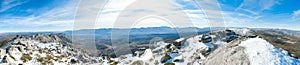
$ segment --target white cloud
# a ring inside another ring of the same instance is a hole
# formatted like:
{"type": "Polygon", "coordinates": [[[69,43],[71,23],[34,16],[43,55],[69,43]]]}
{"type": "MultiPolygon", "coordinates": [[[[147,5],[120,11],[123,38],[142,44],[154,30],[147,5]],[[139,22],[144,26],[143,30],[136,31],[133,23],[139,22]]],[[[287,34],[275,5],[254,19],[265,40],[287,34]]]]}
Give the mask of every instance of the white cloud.
{"type": "Polygon", "coordinates": [[[300,10],[297,10],[293,12],[293,16],[292,19],[297,19],[295,18],[299,17],[300,13],[300,10]]]}
{"type": "Polygon", "coordinates": [[[26,1],[24,2],[22,2],[18,0],[3,0],[1,4],[0,12],[3,12],[16,6],[26,3],[26,1]]]}
{"type": "Polygon", "coordinates": [[[112,28],[115,20],[116,20],[119,15],[120,12],[129,5],[136,0],[110,0],[105,6],[102,11],[101,14],[99,14],[97,21],[95,25],[95,28],[112,28]]]}
{"type": "MultiPolygon", "coordinates": [[[[37,27],[36,31],[45,31],[45,29],[37,28],[40,27],[50,26],[57,27],[54,29],[46,29],[49,30],[71,30],[73,29],[74,17],[76,13],[76,9],[77,3],[79,1],[75,1],[75,3],[68,4],[64,6],[53,9],[39,16],[31,16],[24,18],[20,18],[6,19],[5,21],[1,22],[0,23],[0,28],[2,23],[4,23],[8,25],[21,25],[26,26],[37,27]]],[[[88,14],[90,13],[85,14],[85,16],[92,15],[101,15],[97,17],[97,21],[94,28],[113,28],[116,20],[122,10],[123,10],[131,4],[137,0],[110,0],[104,8],[104,9],[101,13],[97,14],[88,14]]],[[[269,27],[273,27],[269,24],[271,23],[266,23],[256,19],[262,17],[260,16],[255,16],[247,14],[241,13],[235,11],[231,12],[227,11],[220,11],[223,15],[224,19],[224,21],[228,27],[242,27],[240,26],[249,27],[259,27],[263,26],[270,25],[269,27]],[[261,23],[259,24],[256,23],[261,23]]],[[[209,22],[208,24],[207,19],[202,10],[191,10],[187,9],[183,11],[189,16],[189,17],[195,27],[209,27],[209,22]]],[[[152,18],[147,19],[143,20],[134,27],[144,27],[163,26],[168,26],[171,24],[166,23],[166,21],[158,19],[152,18]]],[[[246,11],[255,15],[259,15],[259,12],[253,11],[253,8],[247,9],[245,9],[245,6],[250,4],[248,3],[244,3],[240,6],[241,10],[242,10],[246,11]]],[[[141,11],[144,12],[149,12],[146,14],[155,14],[160,12],[154,11],[150,11],[149,9],[145,9],[141,8],[137,10],[139,11],[131,12],[132,15],[136,14],[141,11]]],[[[268,9],[275,5],[274,2],[269,2],[270,5],[262,5],[261,9],[268,9]]],[[[293,16],[299,16],[300,14],[300,10],[296,11],[295,10],[293,16]]],[[[208,13],[216,13],[220,10],[207,10],[208,13]]],[[[215,15],[214,15],[212,15],[217,17],[210,17],[214,19],[218,19],[223,18],[215,15]]],[[[168,11],[175,11],[176,9],[169,8],[168,11]]],[[[87,9],[89,10],[97,10],[97,7],[95,8],[87,9]]],[[[31,31],[29,30],[19,30],[22,31],[31,31]]],[[[192,2],[194,1],[187,0],[187,1],[192,2]]],[[[184,5],[178,5],[181,6],[186,6],[184,5]]],[[[191,6],[190,4],[187,6],[191,6]]],[[[165,13],[161,13],[162,15],[165,13]]],[[[275,24],[272,26],[276,25],[278,24],[275,24]]],[[[174,12],[169,12],[172,13],[174,12]]]]}
{"type": "MultiPolygon", "coordinates": [[[[141,3],[139,5],[135,5],[132,9],[132,6],[128,6],[130,5],[134,2],[136,2],[136,0],[120,0],[124,2],[120,2],[116,0],[112,1],[110,1],[104,9],[103,14],[100,15],[99,20],[96,25],[98,26],[95,28],[113,28],[116,20],[117,20],[118,17],[127,19],[134,18],[131,16],[135,15],[144,14],[150,15],[167,16],[171,16],[175,14],[173,13],[179,12],[175,9],[170,7],[170,8],[167,7],[169,3],[165,3],[160,1],[160,3],[155,5],[151,4],[151,2],[155,3],[158,1],[153,1],[149,2],[141,3]],[[125,15],[120,15],[121,12],[128,12],[126,13],[130,15],[124,16],[125,15]],[[163,8],[159,10],[161,11],[153,10],[151,9],[156,9],[163,8]],[[161,13],[165,11],[170,11],[166,13],[161,13]],[[128,8],[127,10],[123,10],[126,8],[128,8]],[[151,6],[148,5],[150,4],[151,6]]],[[[157,25],[156,23],[152,23],[151,25],[150,23],[146,25],[139,25],[134,27],[139,27],[146,26],[157,25]]],[[[159,21],[161,20],[151,18],[149,18],[153,21],[159,21]]],[[[176,20],[182,20],[186,17],[181,17],[176,20]]],[[[125,22],[128,20],[121,20],[125,22]]],[[[174,6],[173,4],[172,6],[174,6]]],[[[183,23],[185,23],[184,21],[183,23]]]]}
{"type": "MultiPolygon", "coordinates": [[[[109,2],[107,6],[104,8],[104,12],[99,18],[99,20],[96,25],[98,26],[95,28],[113,28],[114,23],[119,15],[121,11],[133,2],[136,0],[126,0],[127,1],[126,3],[122,2],[109,2]]],[[[184,11],[189,17],[193,24],[193,27],[209,27],[209,23],[207,21],[206,15],[204,15],[203,11],[199,9],[197,10],[193,10],[185,9],[184,11]]],[[[211,13],[210,15],[214,16],[209,18],[221,20],[223,18],[213,13],[217,13],[221,11],[222,10],[212,9],[208,9],[206,13],[211,13]]],[[[134,27],[142,27],[156,25],[158,24],[154,22],[151,24],[149,21],[147,24],[143,24],[143,23],[136,26],[134,27]]],[[[152,21],[158,21],[163,22],[162,20],[152,19],[151,18],[146,20],[147,21],[151,20],[152,21]]],[[[195,3],[191,3],[193,4],[188,4],[188,7],[196,6],[197,7],[195,3]]],[[[180,8],[181,7],[187,6],[187,4],[179,4],[180,8]]],[[[212,4],[212,2],[207,0],[206,0],[207,4],[213,5],[212,4]]],[[[156,12],[150,12],[146,14],[154,14],[158,12],[156,12]]],[[[167,24],[163,24],[159,26],[168,26],[167,24]]],[[[139,12],[132,12],[132,16],[133,15],[139,12]]],[[[207,8],[213,8],[213,6],[207,6],[207,8]]],[[[168,10],[172,11],[170,10],[175,11],[174,9],[170,9],[168,10]]],[[[191,2],[195,2],[193,1],[187,0],[187,1],[191,2]]],[[[144,10],[143,12],[148,9],[142,9],[144,10]]],[[[222,12],[225,14],[227,13],[222,12]]],[[[178,4],[179,3],[175,4],[178,5],[178,4]]],[[[250,17],[252,16],[247,16],[250,17]]],[[[245,14],[244,16],[246,16],[245,14]]],[[[164,22],[166,22],[165,20],[164,22]]]]}
{"type": "MultiPolygon", "coordinates": [[[[109,2],[107,6],[105,7],[103,12],[104,12],[99,18],[99,20],[96,25],[98,26],[95,28],[113,28],[114,23],[119,15],[121,11],[133,2],[136,0],[125,0],[127,1],[126,3],[122,2],[109,2]]],[[[261,17],[259,16],[251,16],[249,15],[236,12],[227,12],[221,11],[221,12],[224,16],[224,22],[227,24],[224,24],[230,27],[241,26],[241,25],[244,26],[245,24],[245,26],[249,25],[246,23],[251,23],[256,22],[255,20],[261,17]],[[240,16],[241,17],[236,17],[236,16],[240,16]]],[[[207,21],[206,15],[204,15],[204,12],[200,9],[196,10],[192,10],[186,9],[183,11],[186,12],[189,17],[194,25],[196,27],[201,27],[199,28],[208,27],[210,26],[208,22],[207,21]]],[[[166,21],[150,18],[151,19],[145,19],[147,20],[143,21],[136,26],[134,27],[145,27],[150,26],[148,27],[156,26],[168,26],[170,25],[165,23],[166,21]],[[158,25],[158,22],[162,22],[162,24],[158,25]]],[[[207,13],[218,13],[219,11],[220,10],[216,10],[212,9],[213,10],[207,10],[207,13]]],[[[214,19],[218,19],[222,18],[222,17],[211,14],[216,17],[209,17],[214,19]]],[[[189,6],[196,6],[195,4],[191,5],[190,3],[189,6]]],[[[187,6],[183,4],[179,6],[187,6]]],[[[136,12],[131,13],[134,14],[138,12],[136,12]]],[[[194,1],[189,1],[192,2],[194,1]]],[[[168,9],[171,10],[173,9],[168,9]]],[[[152,13],[147,13],[150,14],[152,13]]],[[[208,6],[207,8],[209,8],[208,6]]],[[[144,10],[143,12],[145,12],[144,10]]]]}
{"type": "Polygon", "coordinates": [[[279,3],[280,0],[259,0],[259,5],[262,6],[262,10],[269,10],[275,5],[280,4],[280,1],[279,3]]]}
{"type": "MultiPolygon", "coordinates": [[[[3,16],[6,18],[0,18],[4,20],[2,20],[0,26],[4,27],[8,27],[17,29],[21,29],[19,30],[14,30],[0,29],[0,31],[10,32],[8,31],[17,32],[24,32],[41,31],[56,31],[71,30],[72,28],[74,17],[75,12],[76,12],[75,8],[77,4],[78,3],[70,2],[70,3],[66,3],[65,5],[57,7],[43,13],[38,16],[31,15],[29,16],[24,17],[10,16],[3,16]]],[[[47,9],[46,7],[45,9],[47,9]]]]}
{"type": "Polygon", "coordinates": [[[266,10],[271,10],[273,6],[280,4],[280,0],[243,0],[243,2],[240,6],[235,9],[238,10],[242,10],[246,12],[251,13],[253,15],[261,15],[258,13],[261,13],[261,11],[266,10]]]}
{"type": "MultiPolygon", "coordinates": [[[[18,25],[26,27],[33,27],[38,28],[34,30],[37,31],[45,31],[46,26],[51,26],[55,28],[53,29],[46,29],[49,30],[71,30],[73,29],[74,17],[75,16],[77,3],[79,1],[74,1],[73,3],[64,5],[65,6],[58,7],[51,10],[42,14],[43,15],[37,16],[19,17],[8,19],[7,19],[1,23],[5,23],[7,25],[18,25]]],[[[111,1],[107,4],[102,12],[97,15],[99,15],[98,20],[95,25],[96,25],[95,28],[113,28],[113,26],[115,22],[121,11],[131,4],[137,0],[109,0],[111,1]]],[[[187,10],[189,9],[183,11],[188,15],[194,26],[199,27],[209,27],[206,17],[202,11],[200,10],[187,10]]],[[[150,18],[143,21],[136,26],[135,27],[145,27],[158,26],[167,26],[170,24],[163,24],[157,25],[159,21],[160,22],[167,22],[162,20],[150,18]]],[[[176,9],[168,8],[170,9],[166,9],[169,11],[177,12],[176,9]]],[[[158,12],[149,12],[149,10],[147,14],[154,14],[158,12]]],[[[20,31],[32,31],[30,30],[17,30],[20,31]]],[[[139,10],[143,10],[144,13],[147,9],[141,9],[139,10]]],[[[207,11],[213,13],[217,11],[207,11]]],[[[136,14],[138,12],[132,12],[132,14],[136,14]]],[[[93,8],[89,10],[95,10],[97,9],[93,8]]],[[[164,15],[166,13],[161,13],[161,15],[164,15]]],[[[172,14],[169,14],[169,16],[172,16],[172,14]]],[[[220,17],[215,17],[216,19],[220,17]]],[[[178,5],[181,6],[185,6],[183,5],[178,5]]],[[[92,14],[92,15],[96,15],[97,14],[92,14]]],[[[180,17],[183,18],[185,17],[180,17]]]]}
{"type": "MultiPolygon", "coordinates": [[[[39,15],[38,16],[34,15],[32,15],[24,17],[9,16],[3,15],[2,17],[4,18],[1,18],[0,27],[9,28],[7,27],[17,29],[19,30],[7,29],[0,29],[0,31],[5,32],[19,32],[38,31],[56,31],[73,30],[74,28],[74,24],[75,20],[81,20],[85,22],[82,23],[88,22],[87,21],[80,19],[80,16],[87,17],[92,16],[90,15],[94,15],[96,16],[100,14],[92,14],[88,12],[82,12],[80,13],[84,15],[81,15],[75,19],[75,15],[77,14],[78,16],[78,11],[90,11],[95,10],[95,11],[99,8],[100,10],[100,8],[94,5],[79,5],[83,8],[89,8],[87,9],[81,9],[77,10],[78,6],[79,0],[76,0],[68,2],[61,6],[54,6],[56,7],[50,10],[47,10],[39,15]]],[[[120,0],[116,1],[117,0],[111,0],[112,2],[112,4],[107,5],[107,9],[106,9],[101,13],[104,14],[108,14],[103,16],[105,17],[99,19],[105,19],[99,24],[103,24],[103,27],[107,27],[111,26],[108,24],[113,24],[113,22],[111,22],[111,20],[115,20],[116,15],[123,7],[124,9],[126,4],[130,4],[130,0],[120,0]]],[[[96,0],[93,1],[89,0],[88,2],[84,3],[81,2],[81,4],[85,4],[93,2],[93,3],[97,3],[96,0]]],[[[10,0],[6,0],[8,1],[4,3],[11,3],[10,0]]],[[[45,9],[50,9],[46,7],[47,8],[42,8],[45,9]]],[[[43,10],[38,10],[41,11],[45,11],[43,10]]],[[[99,11],[95,12],[98,13],[98,12],[99,11]]]]}

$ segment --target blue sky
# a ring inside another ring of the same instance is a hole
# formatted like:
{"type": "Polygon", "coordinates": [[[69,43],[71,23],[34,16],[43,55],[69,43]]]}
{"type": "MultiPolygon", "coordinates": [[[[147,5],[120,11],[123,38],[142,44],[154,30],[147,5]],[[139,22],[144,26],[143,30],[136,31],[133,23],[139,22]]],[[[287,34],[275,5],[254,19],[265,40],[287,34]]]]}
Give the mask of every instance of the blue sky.
{"type": "MultiPolygon", "coordinates": [[[[58,31],[71,30],[73,29],[74,17],[76,13],[76,7],[78,6],[79,0],[0,0],[0,32],[21,32],[44,31],[58,31]]],[[[223,15],[224,21],[227,27],[239,27],[262,28],[279,28],[296,30],[300,30],[299,26],[300,24],[300,6],[299,1],[293,0],[218,0],[218,4],[220,5],[221,11],[223,15]]],[[[129,5],[136,0],[110,0],[107,4],[99,17],[99,21],[96,22],[96,28],[112,28],[115,20],[120,12],[129,5]]],[[[171,0],[176,4],[180,6],[190,17],[196,27],[207,27],[210,25],[205,21],[205,17],[202,12],[201,8],[197,7],[195,3],[191,0],[171,0]]],[[[142,22],[135,27],[147,27],[164,26],[168,26],[168,24],[162,20],[156,19],[149,19],[142,22]]]]}

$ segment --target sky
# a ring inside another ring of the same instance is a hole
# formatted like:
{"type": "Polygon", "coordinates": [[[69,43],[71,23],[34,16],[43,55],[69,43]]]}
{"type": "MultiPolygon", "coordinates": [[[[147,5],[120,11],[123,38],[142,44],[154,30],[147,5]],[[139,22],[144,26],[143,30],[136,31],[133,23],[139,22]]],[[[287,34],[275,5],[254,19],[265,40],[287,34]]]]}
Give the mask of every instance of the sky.
{"type": "MultiPolygon", "coordinates": [[[[110,0],[104,4],[106,6],[102,7],[98,5],[93,4],[79,5],[83,1],[77,0],[0,0],[0,32],[27,32],[50,31],[57,31],[74,30],[74,23],[76,19],[76,13],[78,16],[78,11],[78,6],[87,7],[89,6],[94,8],[84,9],[85,10],[97,11],[97,14],[88,14],[82,13],[79,15],[84,16],[82,15],[88,16],[93,15],[97,16],[94,22],[92,29],[105,28],[114,28],[115,22],[118,18],[121,12],[122,12],[131,5],[138,0],[110,0]],[[98,11],[100,7],[103,10],[98,11]],[[91,5],[96,5],[92,6],[91,5]]],[[[218,10],[209,10],[209,12],[221,12],[222,16],[215,18],[220,18],[224,19],[225,27],[238,27],[261,28],[276,28],[283,29],[300,30],[300,6],[299,1],[293,0],[217,0],[217,3],[220,9],[218,10]]],[[[190,27],[197,27],[201,28],[210,26],[206,17],[207,16],[203,11],[205,8],[198,7],[194,0],[170,0],[170,2],[174,4],[177,9],[167,8],[163,9],[169,11],[184,11],[193,24],[194,25],[190,27]]],[[[136,22],[134,27],[147,27],[168,26],[172,27],[172,25],[165,20],[161,18],[146,18],[144,19],[139,19],[137,24],[136,22]]],[[[149,14],[157,14],[158,11],[153,12],[151,9],[145,9],[137,10],[130,14],[134,15],[140,12],[145,12],[149,14]]],[[[149,5],[160,7],[158,4],[161,3],[160,0],[148,2],[149,5]]],[[[100,1],[92,0],[88,0],[92,3],[97,3],[100,1]]],[[[218,8],[216,7],[211,7],[207,6],[207,8],[218,8]]],[[[162,12],[161,15],[165,15],[162,12]]],[[[102,2],[98,4],[103,4],[102,2]]],[[[125,17],[130,17],[129,15],[125,17]]]]}

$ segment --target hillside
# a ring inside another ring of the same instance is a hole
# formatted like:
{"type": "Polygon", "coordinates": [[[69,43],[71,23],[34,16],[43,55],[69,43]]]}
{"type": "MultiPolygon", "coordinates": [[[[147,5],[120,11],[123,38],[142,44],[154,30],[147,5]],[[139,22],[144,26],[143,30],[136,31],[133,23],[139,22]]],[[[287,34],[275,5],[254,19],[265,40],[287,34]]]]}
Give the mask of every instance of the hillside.
{"type": "Polygon", "coordinates": [[[269,42],[275,46],[275,47],[284,49],[291,53],[291,57],[292,56],[299,59],[300,57],[300,39],[299,35],[300,37],[299,31],[284,30],[278,29],[268,29],[264,30],[254,30],[253,33],[260,36],[265,39],[269,42]],[[291,33],[288,33],[289,32],[291,33]]]}
{"type": "Polygon", "coordinates": [[[61,65],[61,64],[65,65],[70,64],[88,64],[101,63],[101,59],[98,58],[100,57],[93,57],[86,54],[85,50],[76,48],[71,45],[69,40],[66,39],[64,34],[36,34],[34,35],[18,35],[12,38],[8,38],[4,40],[6,41],[1,41],[0,62],[2,64],[11,64],[15,65],[19,64],[32,65],[37,65],[44,64],[42,65],[48,64],[53,65],[51,64],[57,65],[61,65]]]}
{"type": "Polygon", "coordinates": [[[287,49],[278,47],[266,38],[266,40],[264,36],[256,35],[258,31],[253,31],[247,28],[228,28],[230,29],[217,31],[202,34],[189,36],[166,41],[160,40],[152,40],[150,44],[131,44],[131,52],[116,52],[119,53],[125,53],[120,56],[113,56],[114,54],[113,49],[121,47],[115,47],[111,45],[97,45],[98,50],[105,49],[110,52],[106,52],[100,51],[99,56],[95,56],[88,54],[87,50],[76,46],[77,45],[72,43],[71,37],[65,34],[39,34],[17,35],[12,37],[8,37],[1,40],[0,59],[0,64],[9,64],[40,65],[40,64],[45,65],[68,65],[72,64],[77,65],[88,65],[92,64],[101,65],[266,65],[300,65],[300,60],[294,57],[292,52],[287,49]],[[106,55],[105,53],[110,53],[110,55],[106,55]]]}
{"type": "Polygon", "coordinates": [[[117,58],[111,59],[116,63],[123,65],[130,65],[131,63],[135,65],[146,65],[150,64],[161,65],[214,65],[266,65],[264,64],[271,65],[300,65],[300,60],[295,58],[291,57],[288,52],[283,49],[276,48],[271,44],[259,36],[255,35],[248,29],[230,29],[232,30],[221,31],[192,36],[191,37],[183,38],[178,39],[171,42],[158,41],[157,43],[153,44],[153,49],[141,48],[133,54],[124,55],[117,58]]]}

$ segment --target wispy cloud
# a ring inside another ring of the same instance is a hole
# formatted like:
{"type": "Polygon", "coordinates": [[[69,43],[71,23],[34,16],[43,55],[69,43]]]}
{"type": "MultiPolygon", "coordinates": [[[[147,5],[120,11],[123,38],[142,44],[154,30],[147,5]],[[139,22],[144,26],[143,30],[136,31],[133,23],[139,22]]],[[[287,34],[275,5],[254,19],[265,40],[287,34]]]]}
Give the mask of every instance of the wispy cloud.
{"type": "Polygon", "coordinates": [[[243,0],[243,2],[240,6],[235,9],[238,10],[243,10],[243,11],[251,13],[253,15],[261,15],[258,13],[260,13],[265,10],[271,10],[273,6],[274,8],[275,5],[279,5],[280,4],[280,0],[243,0]]]}
{"type": "Polygon", "coordinates": [[[123,10],[128,6],[135,1],[137,0],[110,0],[105,6],[102,11],[101,14],[99,14],[96,24],[95,23],[95,28],[113,28],[113,25],[119,15],[122,10],[123,10]]]}
{"type": "MultiPolygon", "coordinates": [[[[97,23],[97,27],[95,28],[113,28],[116,20],[118,18],[128,19],[133,18],[132,16],[138,15],[140,14],[155,15],[163,17],[174,16],[174,15],[176,16],[177,15],[173,13],[177,13],[179,9],[169,8],[165,6],[170,6],[169,3],[163,3],[155,5],[151,4],[151,2],[155,3],[157,1],[145,2],[148,4],[144,4],[134,5],[136,6],[132,7],[132,4],[137,1],[135,0],[120,0],[124,2],[121,2],[117,0],[112,0],[114,1],[110,1],[104,9],[104,10],[101,15],[100,14],[99,21],[97,23]],[[127,12],[125,13],[129,15],[120,15],[121,12],[127,12]],[[162,11],[158,11],[157,9],[164,10],[162,11]],[[127,6],[128,9],[124,10],[127,6]],[[169,11],[167,12],[162,12],[164,11],[169,11]],[[155,9],[156,7],[156,10],[152,10],[155,9]],[[150,4],[151,6],[149,6],[150,4]],[[150,7],[152,6],[152,8],[150,7]],[[167,4],[169,5],[166,5],[167,4]]],[[[142,23],[144,22],[149,24],[145,25],[138,25],[134,27],[152,26],[157,26],[157,24],[155,23],[150,24],[148,18],[147,20],[138,22],[138,23],[142,23]]],[[[149,17],[151,21],[162,21],[158,19],[156,19],[149,17]]],[[[183,20],[187,17],[181,17],[177,19],[178,21],[183,20]]],[[[175,6],[179,4],[174,4],[176,5],[171,5],[175,7],[181,7],[179,6],[175,6]]],[[[127,20],[121,20],[124,22],[130,22],[127,20]]],[[[163,26],[168,26],[172,24],[166,24],[163,26]]],[[[163,21],[166,22],[168,21],[163,21]]],[[[181,22],[184,23],[186,22],[181,22]]],[[[172,1],[171,3],[173,3],[172,1]]]]}
{"type": "MultiPolygon", "coordinates": [[[[65,5],[54,8],[47,11],[47,10],[39,15],[31,15],[23,17],[17,16],[6,15],[2,15],[3,18],[0,19],[2,19],[0,22],[3,24],[0,24],[1,28],[0,31],[5,32],[11,32],[9,31],[16,32],[21,32],[38,31],[56,31],[71,30],[72,28],[74,17],[76,10],[75,10],[77,3],[73,3],[76,1],[68,3],[65,4],[65,5]],[[18,29],[22,29],[23,30],[18,30],[18,29]]],[[[45,9],[47,9],[46,7],[45,9]]]]}
{"type": "Polygon", "coordinates": [[[26,0],[25,2],[17,0],[3,0],[1,4],[0,12],[3,12],[16,6],[20,5],[24,3],[26,3],[26,0]]]}
{"type": "MultiPolygon", "coordinates": [[[[244,9],[246,8],[242,8],[242,10],[246,11],[251,13],[252,14],[247,14],[235,11],[221,11],[224,16],[224,21],[228,27],[257,27],[264,26],[271,23],[264,22],[261,20],[258,19],[262,17],[263,16],[259,16],[259,13],[255,11],[244,9]],[[255,23],[262,23],[260,24],[253,24],[255,23]],[[262,24],[263,23],[265,24],[262,24]]],[[[103,10],[104,14],[103,14],[99,17],[99,21],[97,23],[97,28],[102,28],[113,27],[115,21],[119,15],[119,14],[122,10],[136,0],[130,0],[132,1],[127,0],[127,3],[124,3],[110,2],[106,8],[103,10]],[[122,6],[117,4],[121,4],[124,6],[122,6]],[[113,6],[115,7],[112,7],[113,6]]],[[[183,1],[185,3],[182,3],[182,1],[174,1],[178,4],[176,5],[181,5],[179,6],[184,8],[183,9],[187,14],[194,24],[195,27],[209,27],[209,23],[207,21],[206,15],[204,15],[204,12],[199,8],[195,9],[195,8],[190,9],[185,7],[198,7],[193,1],[189,0],[185,0],[187,1],[183,1]]],[[[210,10],[207,12],[214,13],[218,12],[218,10],[210,10]]],[[[150,24],[152,23],[147,23],[147,26],[152,26],[156,25],[156,23],[150,24]]],[[[218,17],[211,17],[214,19],[219,19],[222,17],[218,17]]],[[[163,21],[159,20],[152,19],[152,21],[158,21],[162,22],[163,21]]],[[[158,13],[156,12],[148,12],[149,14],[158,13]]],[[[142,27],[146,25],[139,25],[141,26],[136,26],[138,27],[142,27]]],[[[132,15],[133,15],[137,12],[133,12],[132,15]]],[[[143,12],[147,12],[148,11],[141,11],[143,12]]],[[[171,10],[173,9],[168,9],[171,10]]],[[[169,25],[164,25],[167,26],[169,25]]],[[[266,5],[265,7],[267,7],[266,5]]],[[[270,5],[269,7],[271,7],[270,5]]],[[[147,21],[149,21],[148,19],[147,21]]]]}
{"type": "Polygon", "coordinates": [[[295,18],[299,17],[300,13],[300,10],[297,10],[293,12],[293,16],[292,19],[297,19],[295,18]]]}
{"type": "MultiPolygon", "coordinates": [[[[228,27],[260,27],[283,28],[296,29],[297,23],[289,27],[284,25],[277,22],[287,21],[291,21],[286,19],[281,19],[282,17],[289,18],[298,19],[300,15],[300,10],[294,11],[292,15],[288,14],[289,15],[265,15],[264,12],[266,10],[272,10],[273,7],[279,4],[281,4],[279,0],[246,0],[240,5],[235,7],[231,7],[233,11],[227,11],[221,10],[207,10],[207,12],[212,13],[216,13],[219,11],[223,14],[224,21],[228,27]]],[[[76,13],[76,7],[80,1],[76,0],[66,4],[62,6],[54,6],[56,7],[49,10],[47,10],[39,15],[31,15],[24,17],[20,17],[7,15],[2,15],[0,19],[1,19],[0,24],[0,32],[15,31],[43,31],[47,30],[52,31],[58,31],[69,30],[73,29],[74,17],[76,13]],[[19,28],[24,30],[17,29],[19,28]]],[[[172,12],[162,13],[159,11],[154,11],[149,8],[137,8],[128,13],[132,16],[138,14],[156,14],[160,13],[160,15],[165,16],[172,16],[175,14],[167,14],[170,13],[178,12],[178,10],[183,10],[187,14],[189,18],[194,24],[195,27],[209,27],[209,23],[207,21],[207,17],[203,11],[191,0],[172,0],[176,6],[181,7],[181,9],[168,8],[164,9],[172,12]]],[[[127,16],[119,16],[122,11],[133,3],[138,0],[110,0],[105,6],[103,11],[98,13],[99,14],[81,13],[86,16],[93,15],[99,15],[96,23],[94,28],[113,28],[116,21],[118,17],[129,18],[131,17],[127,16]]],[[[166,21],[158,19],[152,18],[143,20],[140,24],[139,22],[136,27],[141,27],[162,26],[168,26],[171,24],[166,23],[166,21]],[[164,22],[163,24],[157,25],[160,22],[164,22]]],[[[12,8],[27,2],[19,2],[15,0],[5,0],[5,2],[2,2],[0,12],[5,11],[12,8]]],[[[90,6],[95,8],[83,9],[84,10],[99,10],[97,6],[90,6]]],[[[217,19],[223,18],[215,15],[210,18],[217,19]]],[[[209,4],[210,0],[205,0],[209,4]]],[[[177,19],[180,20],[184,18],[184,17],[177,19]]],[[[159,7],[158,5],[151,5],[159,7]]],[[[207,5],[208,9],[209,7],[214,8],[207,5]]],[[[229,7],[223,7],[226,8],[231,8],[229,7]]],[[[155,3],[157,2],[152,2],[155,3]]],[[[138,6],[141,7],[143,6],[138,6]]]]}
{"type": "Polygon", "coordinates": [[[262,8],[262,10],[268,10],[272,9],[272,7],[278,4],[280,4],[280,0],[259,0],[259,4],[262,8]]]}

